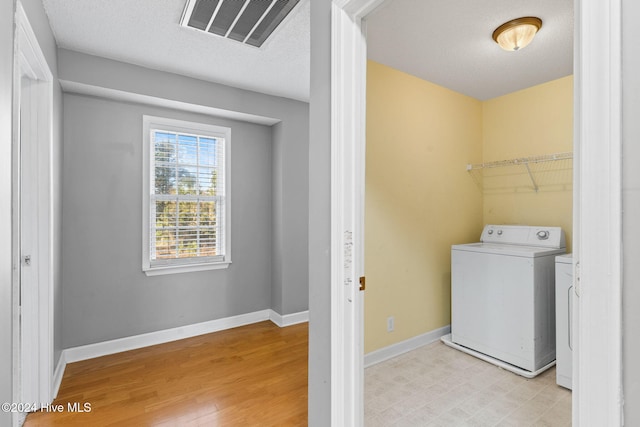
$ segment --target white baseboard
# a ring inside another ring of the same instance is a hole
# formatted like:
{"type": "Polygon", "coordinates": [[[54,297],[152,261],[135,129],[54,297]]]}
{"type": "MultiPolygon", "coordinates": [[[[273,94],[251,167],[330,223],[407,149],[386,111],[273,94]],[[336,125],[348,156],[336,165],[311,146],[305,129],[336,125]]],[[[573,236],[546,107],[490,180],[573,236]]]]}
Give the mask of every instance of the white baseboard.
{"type": "Polygon", "coordinates": [[[214,332],[264,321],[270,319],[270,309],[199,323],[128,337],[92,344],[70,348],[63,351],[67,363],[71,363],[121,352],[174,341],[214,332]]]}
{"type": "Polygon", "coordinates": [[[443,327],[414,337],[398,343],[367,353],[364,357],[364,364],[365,368],[395,357],[438,340],[443,336],[450,333],[451,329],[450,325],[448,325],[443,327]]]}
{"type": "Polygon", "coordinates": [[[54,372],[52,384],[52,392],[51,396],[53,401],[57,397],[58,393],[66,367],[67,362],[65,356],[65,351],[62,351],[54,372]]]}
{"type": "Polygon", "coordinates": [[[308,321],[309,315],[307,311],[285,315],[281,315],[270,308],[259,311],[195,324],[133,336],[92,344],[70,348],[63,350],[54,373],[53,384],[53,397],[57,395],[67,363],[71,363],[131,350],[211,333],[259,322],[269,320],[280,327],[284,327],[308,321]]]}
{"type": "Polygon", "coordinates": [[[274,323],[280,327],[284,327],[306,322],[308,322],[309,318],[309,314],[308,310],[306,311],[284,315],[281,315],[273,310],[270,310],[270,320],[274,323]]]}

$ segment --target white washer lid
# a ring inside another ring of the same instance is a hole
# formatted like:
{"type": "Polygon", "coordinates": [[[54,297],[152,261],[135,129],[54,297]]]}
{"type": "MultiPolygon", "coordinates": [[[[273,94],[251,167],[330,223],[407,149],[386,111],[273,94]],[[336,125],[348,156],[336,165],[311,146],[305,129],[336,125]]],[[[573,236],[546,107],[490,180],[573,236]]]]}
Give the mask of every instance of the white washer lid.
{"type": "Polygon", "coordinates": [[[475,243],[455,245],[452,246],[452,251],[461,251],[503,255],[534,258],[544,256],[564,254],[566,252],[565,248],[547,248],[535,246],[514,245],[510,244],[486,243],[478,242],[480,243],[475,243]]]}

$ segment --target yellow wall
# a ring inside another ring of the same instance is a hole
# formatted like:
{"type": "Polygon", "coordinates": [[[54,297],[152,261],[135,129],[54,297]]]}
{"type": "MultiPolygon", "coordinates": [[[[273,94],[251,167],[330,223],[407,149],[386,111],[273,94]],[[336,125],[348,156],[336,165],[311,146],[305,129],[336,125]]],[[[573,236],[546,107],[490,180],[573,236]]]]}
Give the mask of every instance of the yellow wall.
{"type": "Polygon", "coordinates": [[[374,62],[369,61],[367,78],[367,124],[365,234],[365,267],[367,278],[367,290],[365,294],[365,353],[450,324],[450,248],[451,244],[476,240],[482,229],[482,195],[464,170],[467,163],[481,161],[482,107],[479,101],[374,62]],[[387,333],[386,328],[388,316],[395,316],[395,332],[387,333]]]}
{"type": "Polygon", "coordinates": [[[533,191],[528,177],[520,170],[504,169],[501,176],[484,177],[482,189],[466,170],[466,164],[567,151],[572,151],[572,78],[568,77],[484,102],[460,94],[369,60],[367,76],[367,116],[365,262],[367,289],[365,296],[365,354],[450,324],[450,248],[452,244],[477,241],[485,223],[560,225],[571,239],[571,170],[552,170],[540,174],[541,186],[539,193],[533,191]],[[386,332],[388,316],[395,317],[395,332],[386,332]]]}
{"type": "MultiPolygon", "coordinates": [[[[483,162],[554,153],[573,151],[573,76],[563,78],[506,95],[483,102],[483,162]]],[[[524,167],[502,169],[499,173],[508,175],[492,180],[485,176],[485,188],[483,200],[483,218],[485,223],[496,224],[517,224],[561,226],[567,237],[568,250],[571,251],[572,221],[572,161],[560,161],[532,166],[540,188],[537,193],[531,190],[531,182],[524,167]]]]}

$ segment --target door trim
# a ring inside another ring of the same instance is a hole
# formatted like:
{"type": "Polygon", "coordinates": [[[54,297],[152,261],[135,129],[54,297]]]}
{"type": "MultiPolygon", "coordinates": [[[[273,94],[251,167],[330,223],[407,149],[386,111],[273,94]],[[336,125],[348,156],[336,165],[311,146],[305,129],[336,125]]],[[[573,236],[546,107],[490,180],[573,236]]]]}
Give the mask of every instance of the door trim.
{"type": "Polygon", "coordinates": [[[575,2],[574,81],[574,155],[576,167],[574,171],[574,257],[577,295],[574,313],[573,414],[573,425],[616,426],[622,425],[622,345],[621,312],[622,267],[621,248],[622,244],[621,165],[621,50],[621,1],[580,0],[575,2]]]}
{"type": "MultiPolygon", "coordinates": [[[[39,317],[36,324],[38,348],[36,355],[38,367],[37,393],[39,397],[38,405],[52,402],[53,372],[53,295],[52,289],[54,273],[53,250],[53,187],[52,170],[53,76],[20,0],[16,3],[15,28],[13,115],[12,174],[12,204],[14,213],[12,217],[12,258],[13,272],[12,276],[13,310],[13,379],[14,401],[21,402],[20,337],[19,307],[21,254],[20,231],[21,214],[20,209],[21,150],[20,129],[20,91],[22,74],[28,76],[34,83],[37,99],[37,143],[35,163],[39,172],[36,184],[38,188],[37,206],[38,238],[38,250],[34,257],[37,261],[39,280],[37,294],[39,317]]],[[[14,423],[19,424],[26,414],[14,414],[14,423]]]]}
{"type": "Polygon", "coordinates": [[[364,210],[366,86],[366,44],[364,23],[361,19],[384,0],[337,0],[332,3],[331,56],[331,256],[331,425],[362,426],[364,418],[363,390],[364,386],[364,323],[363,306],[364,292],[360,291],[359,278],[364,275],[364,210]]]}

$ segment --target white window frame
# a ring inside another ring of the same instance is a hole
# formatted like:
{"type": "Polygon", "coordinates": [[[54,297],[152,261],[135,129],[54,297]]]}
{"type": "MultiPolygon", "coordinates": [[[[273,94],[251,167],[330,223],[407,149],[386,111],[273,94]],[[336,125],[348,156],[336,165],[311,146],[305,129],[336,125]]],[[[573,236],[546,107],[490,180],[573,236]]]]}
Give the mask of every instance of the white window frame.
{"type": "Polygon", "coordinates": [[[143,199],[142,262],[142,270],[149,276],[220,269],[228,268],[231,263],[231,212],[230,193],[231,183],[230,176],[231,154],[231,128],[225,127],[153,116],[143,115],[143,199]],[[151,146],[151,134],[153,129],[159,129],[179,133],[193,134],[224,139],[224,175],[225,195],[224,234],[223,238],[224,256],[218,259],[177,259],[161,264],[151,264],[151,229],[150,216],[151,208],[150,204],[152,191],[151,186],[155,169],[151,167],[154,158],[151,146]]]}

